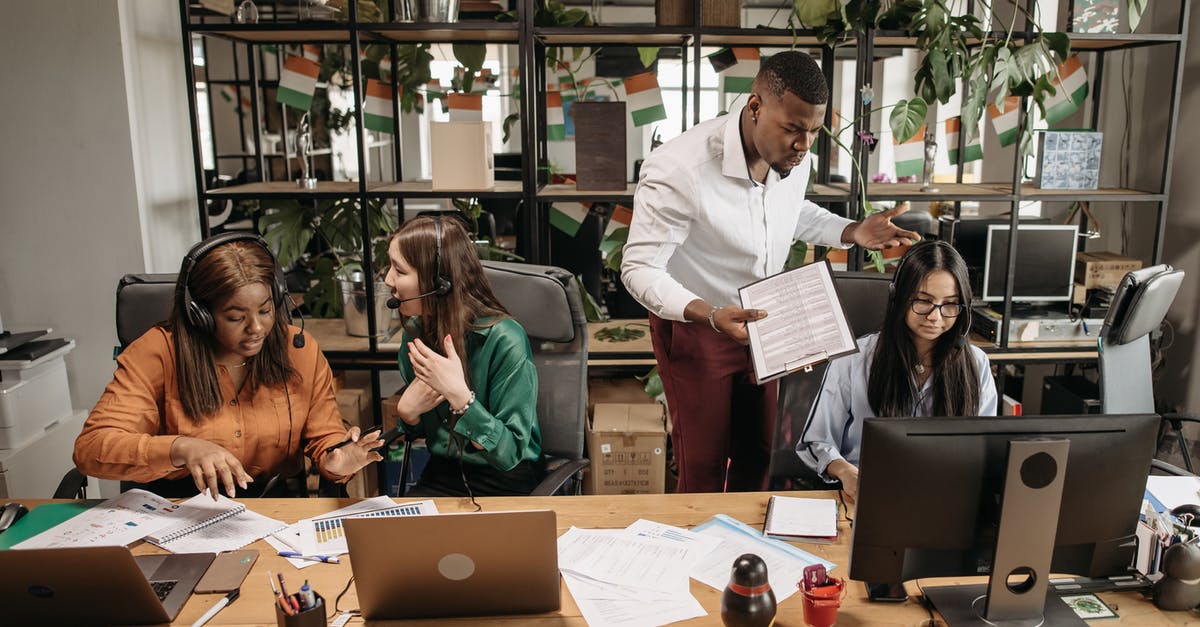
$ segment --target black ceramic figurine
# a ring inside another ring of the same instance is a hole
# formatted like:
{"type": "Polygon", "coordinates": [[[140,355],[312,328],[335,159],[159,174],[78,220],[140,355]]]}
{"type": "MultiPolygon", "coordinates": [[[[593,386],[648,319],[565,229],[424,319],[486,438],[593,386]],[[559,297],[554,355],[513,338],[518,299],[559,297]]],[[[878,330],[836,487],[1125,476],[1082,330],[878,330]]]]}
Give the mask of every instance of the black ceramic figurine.
{"type": "Polygon", "coordinates": [[[1200,546],[1195,542],[1182,542],[1171,546],[1163,553],[1161,570],[1165,576],[1155,584],[1153,591],[1154,604],[1159,608],[1170,611],[1189,610],[1200,606],[1200,546]]]}
{"type": "Polygon", "coordinates": [[[721,618],[726,627],[765,627],[771,625],[776,613],[776,599],[769,583],[767,566],[760,556],[753,554],[743,554],[734,561],[730,580],[722,595],[721,608],[721,618]]]}

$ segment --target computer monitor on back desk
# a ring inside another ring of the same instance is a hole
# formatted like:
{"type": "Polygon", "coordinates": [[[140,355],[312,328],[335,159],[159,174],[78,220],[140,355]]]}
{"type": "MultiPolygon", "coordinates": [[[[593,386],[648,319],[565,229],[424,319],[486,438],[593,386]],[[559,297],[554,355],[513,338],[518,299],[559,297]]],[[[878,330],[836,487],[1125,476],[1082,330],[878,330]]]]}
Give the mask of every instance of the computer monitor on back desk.
{"type": "Polygon", "coordinates": [[[1063,602],[1045,595],[1050,572],[1098,577],[1126,573],[1134,555],[1137,520],[1156,442],[1159,419],[1156,415],[1058,416],[865,419],[863,429],[859,494],[853,529],[849,578],[874,582],[905,581],[919,578],[991,575],[988,585],[923,587],[925,593],[950,624],[1007,624],[1003,620],[1046,616],[1047,624],[1057,624],[1056,618],[1083,625],[1063,602]]]}

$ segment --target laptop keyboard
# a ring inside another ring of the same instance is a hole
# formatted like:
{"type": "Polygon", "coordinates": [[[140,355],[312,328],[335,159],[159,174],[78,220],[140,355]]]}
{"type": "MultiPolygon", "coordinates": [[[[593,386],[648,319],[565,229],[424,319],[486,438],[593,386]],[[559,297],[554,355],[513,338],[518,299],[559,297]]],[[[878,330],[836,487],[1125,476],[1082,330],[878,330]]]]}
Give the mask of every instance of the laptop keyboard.
{"type": "Polygon", "coordinates": [[[160,601],[164,601],[179,581],[173,580],[170,581],[156,581],[150,582],[155,593],[160,601]]]}

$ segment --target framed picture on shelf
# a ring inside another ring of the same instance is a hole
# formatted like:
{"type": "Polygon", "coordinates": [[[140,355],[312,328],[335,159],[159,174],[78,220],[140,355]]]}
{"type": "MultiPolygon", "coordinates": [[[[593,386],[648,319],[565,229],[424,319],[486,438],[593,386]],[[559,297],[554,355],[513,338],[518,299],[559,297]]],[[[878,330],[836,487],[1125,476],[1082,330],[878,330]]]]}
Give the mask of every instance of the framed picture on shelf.
{"type": "Polygon", "coordinates": [[[1120,0],[1073,0],[1071,5],[1070,26],[1071,31],[1077,33],[1117,33],[1121,23],[1120,0]]]}
{"type": "Polygon", "coordinates": [[[1062,131],[1040,131],[1038,140],[1039,152],[1038,170],[1034,185],[1041,189],[1098,189],[1103,132],[1083,130],[1062,131]]]}

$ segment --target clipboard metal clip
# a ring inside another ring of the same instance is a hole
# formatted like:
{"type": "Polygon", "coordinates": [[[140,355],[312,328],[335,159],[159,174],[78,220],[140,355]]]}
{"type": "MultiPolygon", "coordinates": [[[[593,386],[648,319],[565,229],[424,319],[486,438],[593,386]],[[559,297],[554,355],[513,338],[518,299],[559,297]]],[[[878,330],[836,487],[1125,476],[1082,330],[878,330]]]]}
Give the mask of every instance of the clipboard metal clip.
{"type": "Polygon", "coordinates": [[[812,372],[815,364],[820,363],[829,359],[829,354],[825,351],[819,351],[819,352],[803,356],[798,359],[787,362],[785,362],[784,369],[788,374],[802,369],[806,373],[812,372]]]}

